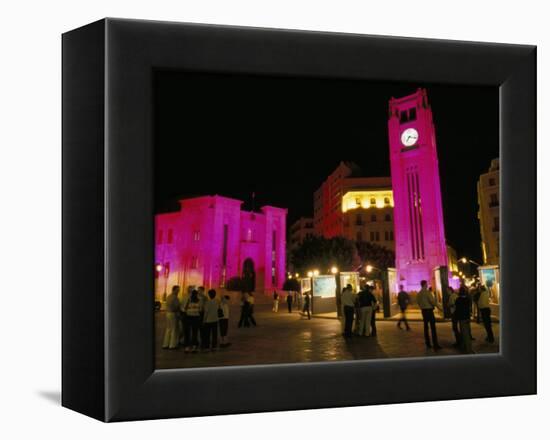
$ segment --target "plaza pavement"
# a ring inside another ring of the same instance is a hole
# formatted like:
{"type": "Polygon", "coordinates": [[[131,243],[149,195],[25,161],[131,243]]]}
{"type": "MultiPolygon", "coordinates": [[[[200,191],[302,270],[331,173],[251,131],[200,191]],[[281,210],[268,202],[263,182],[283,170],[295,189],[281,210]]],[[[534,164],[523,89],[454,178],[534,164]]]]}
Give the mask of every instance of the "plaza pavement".
{"type": "MultiPolygon", "coordinates": [[[[461,353],[452,347],[454,340],[450,322],[437,322],[438,341],[443,348],[438,351],[427,349],[424,344],[422,322],[416,321],[410,323],[411,331],[399,330],[393,320],[378,320],[377,325],[378,333],[376,337],[355,337],[345,340],[341,335],[341,323],[336,319],[314,317],[310,320],[303,318],[296,310],[290,315],[282,302],[278,313],[273,313],[269,305],[257,305],[255,315],[259,327],[237,328],[239,310],[238,306],[232,306],[229,325],[229,340],[232,346],[214,352],[184,353],[183,348],[172,350],[165,350],[161,348],[165,322],[165,312],[155,312],[155,320],[156,344],[155,348],[157,369],[269,364],[347,360],[456,355],[461,353]]],[[[476,353],[499,353],[499,324],[492,324],[496,340],[494,344],[485,343],[485,332],[482,324],[472,323],[472,332],[474,337],[473,348],[476,353]]]]}

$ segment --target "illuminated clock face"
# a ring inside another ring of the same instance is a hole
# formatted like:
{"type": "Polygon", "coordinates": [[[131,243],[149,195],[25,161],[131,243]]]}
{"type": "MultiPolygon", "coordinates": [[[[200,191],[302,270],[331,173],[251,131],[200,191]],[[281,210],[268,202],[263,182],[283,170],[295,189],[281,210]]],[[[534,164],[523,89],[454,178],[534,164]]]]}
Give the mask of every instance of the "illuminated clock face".
{"type": "Polygon", "coordinates": [[[418,139],[418,133],[416,129],[412,128],[407,128],[409,129],[404,130],[401,135],[401,141],[404,146],[409,147],[415,145],[418,139]]]}

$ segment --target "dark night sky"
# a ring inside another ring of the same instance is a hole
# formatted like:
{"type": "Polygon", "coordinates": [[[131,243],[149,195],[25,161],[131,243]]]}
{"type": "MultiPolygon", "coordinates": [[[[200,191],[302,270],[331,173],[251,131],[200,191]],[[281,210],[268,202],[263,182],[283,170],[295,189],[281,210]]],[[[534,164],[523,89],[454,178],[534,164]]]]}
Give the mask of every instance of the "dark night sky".
{"type": "Polygon", "coordinates": [[[387,110],[390,97],[400,97],[414,92],[419,86],[426,87],[433,112],[438,150],[447,240],[460,254],[481,260],[476,184],[480,174],[488,169],[491,159],[498,157],[498,89],[490,87],[472,87],[345,80],[169,72],[155,73],[155,178],[156,212],[163,212],[177,209],[177,199],[191,196],[217,194],[245,200],[245,209],[251,209],[251,193],[256,192],[256,208],[266,204],[288,208],[289,224],[299,217],[312,215],[313,193],[341,160],[353,161],[361,167],[365,176],[389,176],[389,151],[387,135],[387,110]]]}

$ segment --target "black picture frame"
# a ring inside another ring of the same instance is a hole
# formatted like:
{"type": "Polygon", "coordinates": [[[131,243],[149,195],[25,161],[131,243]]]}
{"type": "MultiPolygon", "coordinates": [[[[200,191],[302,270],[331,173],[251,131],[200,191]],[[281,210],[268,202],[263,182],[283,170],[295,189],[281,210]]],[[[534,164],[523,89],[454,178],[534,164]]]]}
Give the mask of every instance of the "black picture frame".
{"type": "Polygon", "coordinates": [[[62,405],[103,421],[192,416],[529,394],[536,394],[536,46],[448,41],[115,19],[104,19],[63,35],[63,278],[62,405]],[[152,74],[155,68],[200,71],[498,86],[500,91],[501,199],[501,353],[484,355],[207,368],[154,371],[153,266],[154,262],[152,74]]]}

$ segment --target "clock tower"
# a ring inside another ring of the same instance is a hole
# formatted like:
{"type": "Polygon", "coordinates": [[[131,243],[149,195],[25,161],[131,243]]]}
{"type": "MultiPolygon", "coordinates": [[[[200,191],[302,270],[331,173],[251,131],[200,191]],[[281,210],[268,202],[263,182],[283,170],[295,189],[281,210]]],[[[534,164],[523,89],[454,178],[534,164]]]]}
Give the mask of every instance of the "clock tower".
{"type": "Polygon", "coordinates": [[[418,89],[416,93],[400,98],[391,98],[389,102],[389,119],[388,124],[392,186],[394,201],[394,222],[396,265],[398,281],[408,290],[420,291],[420,280],[432,281],[434,269],[439,266],[448,266],[448,261],[443,216],[438,162],[435,133],[431,110],[425,89],[418,89]]]}

